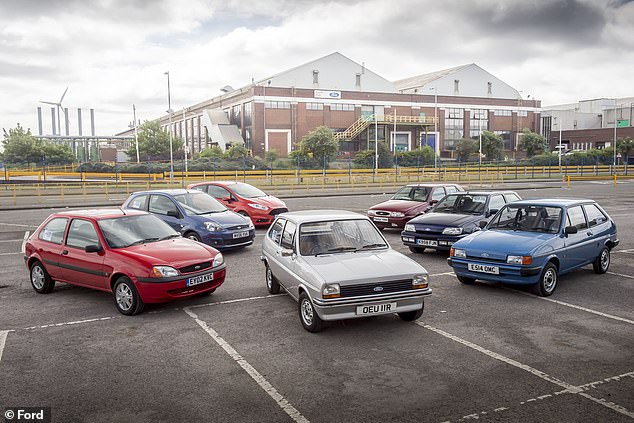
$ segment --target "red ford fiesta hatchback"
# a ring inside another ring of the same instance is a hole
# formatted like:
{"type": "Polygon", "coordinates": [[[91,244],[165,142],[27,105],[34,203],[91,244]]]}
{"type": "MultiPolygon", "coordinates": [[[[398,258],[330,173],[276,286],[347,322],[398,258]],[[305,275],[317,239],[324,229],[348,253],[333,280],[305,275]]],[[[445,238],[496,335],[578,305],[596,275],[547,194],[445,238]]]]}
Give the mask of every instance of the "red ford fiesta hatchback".
{"type": "Polygon", "coordinates": [[[116,209],[98,209],[55,213],[48,217],[29,238],[25,246],[25,261],[29,271],[32,286],[37,293],[51,293],[56,281],[63,282],[113,293],[115,305],[123,315],[133,315],[141,312],[145,303],[157,303],[200,294],[210,294],[225,281],[226,266],[222,254],[210,246],[183,238],[168,225],[156,217],[144,212],[116,209]]]}

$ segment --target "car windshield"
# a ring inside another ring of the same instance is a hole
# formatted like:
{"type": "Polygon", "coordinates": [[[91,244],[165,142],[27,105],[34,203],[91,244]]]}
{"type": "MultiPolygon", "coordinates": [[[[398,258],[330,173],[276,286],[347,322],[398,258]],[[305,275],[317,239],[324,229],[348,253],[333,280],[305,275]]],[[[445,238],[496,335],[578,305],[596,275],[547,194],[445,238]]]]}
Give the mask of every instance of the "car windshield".
{"type": "Polygon", "coordinates": [[[403,200],[424,202],[427,199],[430,189],[429,187],[417,187],[405,186],[396,192],[391,199],[396,200],[403,200]]]}
{"type": "Polygon", "coordinates": [[[174,229],[157,217],[153,215],[127,215],[114,218],[99,220],[98,224],[103,234],[106,241],[110,248],[123,248],[149,242],[153,242],[181,236],[174,229]]]}
{"type": "Polygon", "coordinates": [[[205,214],[222,212],[227,210],[226,207],[214,198],[207,194],[200,192],[187,192],[189,193],[174,195],[174,197],[182,206],[188,214],[202,215],[205,214]]]}
{"type": "Polygon", "coordinates": [[[387,244],[377,229],[371,222],[361,219],[355,219],[353,220],[347,220],[329,221],[310,223],[305,223],[300,226],[299,245],[300,254],[304,256],[326,254],[349,252],[354,252],[387,248],[387,244]]]}
{"type": "Polygon", "coordinates": [[[266,197],[267,195],[266,193],[255,187],[248,184],[240,183],[236,183],[238,184],[230,185],[230,188],[238,195],[244,198],[251,198],[266,197]]]}
{"type": "Polygon", "coordinates": [[[466,194],[449,194],[437,204],[432,210],[432,212],[467,214],[479,215],[484,213],[487,197],[486,195],[466,194]]]}
{"type": "Polygon", "coordinates": [[[489,224],[488,229],[509,230],[533,232],[558,233],[561,223],[562,209],[558,207],[553,207],[529,205],[506,205],[489,224]]]}

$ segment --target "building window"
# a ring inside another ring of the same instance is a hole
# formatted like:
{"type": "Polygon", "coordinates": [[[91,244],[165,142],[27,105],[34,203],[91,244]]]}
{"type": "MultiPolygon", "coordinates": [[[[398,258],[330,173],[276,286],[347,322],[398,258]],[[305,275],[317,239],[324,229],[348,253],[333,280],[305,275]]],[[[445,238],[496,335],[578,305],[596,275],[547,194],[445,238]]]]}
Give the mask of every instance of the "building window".
{"type": "Polygon", "coordinates": [[[481,131],[484,131],[488,129],[488,110],[482,109],[476,110],[471,110],[470,115],[470,137],[473,138],[479,137],[481,131]]]}
{"type": "Polygon", "coordinates": [[[503,143],[503,149],[506,150],[510,150],[512,149],[511,136],[511,131],[494,131],[494,133],[501,136],[503,143]]]}
{"type": "Polygon", "coordinates": [[[497,116],[512,116],[512,111],[510,110],[494,110],[494,115],[497,116]]]}
{"type": "Polygon", "coordinates": [[[266,101],[265,103],[265,107],[267,108],[276,109],[290,109],[290,102],[286,101],[266,101]]]}
{"type": "Polygon", "coordinates": [[[242,124],[241,119],[241,111],[242,105],[240,104],[241,105],[236,105],[232,107],[230,124],[231,123],[241,128],[242,124]]]}
{"type": "Polygon", "coordinates": [[[356,87],[359,88],[360,88],[361,84],[361,75],[360,73],[356,73],[355,84],[356,87]]]}
{"type": "Polygon", "coordinates": [[[528,112],[524,110],[521,110],[517,111],[518,118],[519,117],[526,117],[528,116],[528,112]]]}
{"type": "Polygon", "coordinates": [[[323,110],[323,103],[306,103],[306,109],[309,110],[323,110]]]}
{"type": "Polygon", "coordinates": [[[334,103],[329,105],[331,111],[354,111],[355,108],[353,104],[348,104],[334,103]]]}
{"type": "Polygon", "coordinates": [[[463,138],[464,136],[464,113],[463,109],[450,108],[446,110],[444,138],[444,150],[454,150],[454,142],[463,138]]]}
{"type": "Polygon", "coordinates": [[[492,82],[488,82],[487,85],[487,94],[488,96],[492,96],[492,82]]]}
{"type": "Polygon", "coordinates": [[[319,83],[318,78],[319,72],[318,70],[314,70],[312,71],[313,79],[313,84],[317,84],[319,83]]]}
{"type": "Polygon", "coordinates": [[[459,80],[454,80],[454,94],[457,95],[459,94],[459,80]]]}
{"type": "Polygon", "coordinates": [[[251,126],[252,124],[252,102],[250,102],[244,104],[244,113],[243,120],[245,128],[251,126]]]}

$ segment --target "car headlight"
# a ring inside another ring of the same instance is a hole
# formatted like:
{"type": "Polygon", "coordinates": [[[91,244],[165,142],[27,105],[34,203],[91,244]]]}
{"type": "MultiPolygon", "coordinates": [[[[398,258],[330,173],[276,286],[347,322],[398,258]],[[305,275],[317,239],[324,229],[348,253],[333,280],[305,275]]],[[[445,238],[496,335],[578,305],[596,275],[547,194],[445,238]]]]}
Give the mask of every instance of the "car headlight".
{"type": "Polygon", "coordinates": [[[427,288],[428,286],[428,275],[426,274],[418,274],[420,275],[415,275],[412,280],[412,288],[416,289],[427,288]]]}
{"type": "Polygon", "coordinates": [[[152,269],[152,273],[154,277],[161,278],[174,277],[179,275],[178,271],[172,267],[168,266],[154,266],[152,269]]]}
{"type": "Polygon", "coordinates": [[[392,217],[404,217],[405,215],[404,213],[400,212],[391,212],[390,215],[392,217]]]}
{"type": "Polygon", "coordinates": [[[216,267],[222,265],[224,262],[224,258],[222,254],[223,253],[218,253],[214,258],[212,265],[212,267],[216,267]]]}
{"type": "Polygon", "coordinates": [[[528,265],[532,263],[532,256],[518,256],[510,255],[508,256],[507,257],[507,263],[511,264],[515,264],[528,265]]]}
{"type": "Polygon", "coordinates": [[[340,288],[339,284],[335,283],[331,284],[327,284],[323,287],[322,292],[322,297],[325,299],[332,298],[336,298],[340,297],[340,288]]]}
{"type": "Polygon", "coordinates": [[[447,235],[458,235],[462,234],[463,230],[463,228],[461,227],[449,227],[444,229],[443,228],[442,234],[447,235]]]}
{"type": "Polygon", "coordinates": [[[265,206],[255,203],[248,203],[249,206],[256,209],[265,211],[269,209],[267,208],[269,207],[265,206]]]}
{"type": "Polygon", "coordinates": [[[406,224],[404,228],[405,231],[408,232],[416,232],[416,229],[414,224],[406,224]]]}
{"type": "Polygon", "coordinates": [[[450,256],[460,258],[466,258],[466,251],[462,249],[457,249],[451,248],[450,252],[450,256]]]}
{"type": "Polygon", "coordinates": [[[204,223],[206,230],[211,232],[218,231],[222,231],[223,229],[221,226],[214,222],[208,221],[206,222],[204,222],[204,223]]]}

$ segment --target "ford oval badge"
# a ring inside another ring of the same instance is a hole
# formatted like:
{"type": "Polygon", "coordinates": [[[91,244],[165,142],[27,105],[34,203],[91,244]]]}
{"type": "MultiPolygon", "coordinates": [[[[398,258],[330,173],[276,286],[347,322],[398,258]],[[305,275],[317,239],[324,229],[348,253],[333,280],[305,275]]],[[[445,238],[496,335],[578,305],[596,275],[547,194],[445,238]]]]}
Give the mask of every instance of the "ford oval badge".
{"type": "Polygon", "coordinates": [[[339,97],[339,93],[337,92],[330,92],[329,95],[334,98],[339,97]]]}
{"type": "Polygon", "coordinates": [[[376,292],[379,292],[383,291],[384,288],[380,286],[378,286],[372,289],[376,292]]]}
{"type": "Polygon", "coordinates": [[[489,257],[489,254],[487,253],[482,253],[481,256],[484,257],[489,257]]]}

